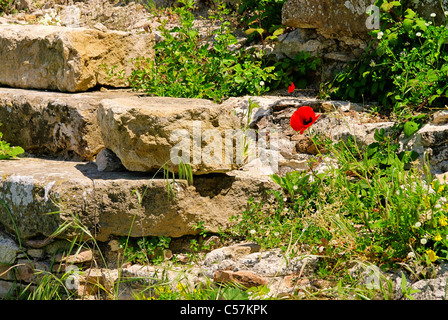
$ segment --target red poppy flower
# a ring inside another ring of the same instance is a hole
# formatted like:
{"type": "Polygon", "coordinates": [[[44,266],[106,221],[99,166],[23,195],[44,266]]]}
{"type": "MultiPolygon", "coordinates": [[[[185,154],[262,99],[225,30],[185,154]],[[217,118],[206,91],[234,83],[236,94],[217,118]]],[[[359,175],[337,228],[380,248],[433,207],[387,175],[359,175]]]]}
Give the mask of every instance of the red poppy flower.
{"type": "Polygon", "coordinates": [[[313,124],[320,116],[321,115],[316,116],[312,108],[308,106],[302,106],[295,111],[291,117],[290,124],[292,128],[296,131],[300,131],[300,134],[304,134],[302,133],[313,124]]]}
{"type": "Polygon", "coordinates": [[[288,89],[288,93],[292,93],[295,89],[295,87],[294,83],[291,83],[291,84],[288,89]]]}

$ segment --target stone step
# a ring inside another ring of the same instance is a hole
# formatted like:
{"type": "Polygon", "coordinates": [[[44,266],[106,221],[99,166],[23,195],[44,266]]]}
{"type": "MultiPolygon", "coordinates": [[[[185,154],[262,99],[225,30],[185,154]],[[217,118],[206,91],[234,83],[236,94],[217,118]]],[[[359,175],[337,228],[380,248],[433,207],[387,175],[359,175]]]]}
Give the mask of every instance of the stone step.
{"type": "MultiPolygon", "coordinates": [[[[92,161],[103,148],[111,149],[129,171],[156,171],[166,164],[170,170],[177,171],[177,166],[170,163],[171,151],[182,141],[186,142],[194,175],[222,172],[236,169],[236,159],[231,163],[225,163],[227,141],[225,137],[226,130],[239,130],[245,127],[249,99],[257,103],[249,123],[251,129],[278,132],[278,172],[307,169],[311,142],[305,135],[301,135],[291,129],[289,121],[292,114],[299,106],[308,105],[322,115],[312,127],[314,131],[325,134],[335,141],[352,135],[361,144],[373,143],[375,130],[382,128],[388,130],[393,126],[393,122],[377,119],[363,112],[362,106],[336,101],[324,101],[312,98],[275,96],[230,98],[222,104],[216,104],[206,100],[143,96],[128,90],[112,90],[78,93],[74,94],[0,87],[0,128],[5,140],[11,144],[23,147],[28,153],[39,156],[49,156],[67,160],[92,161]],[[214,138],[204,137],[208,129],[217,134],[221,141],[220,149],[223,153],[220,162],[207,163],[204,156],[211,154],[214,138]],[[198,126],[201,162],[195,162],[195,128],[195,122],[198,126]],[[186,141],[175,136],[174,132],[185,132],[186,141]]],[[[448,170],[448,158],[446,146],[448,131],[448,119],[446,110],[434,114],[429,123],[425,124],[414,137],[400,141],[404,147],[413,149],[421,155],[426,151],[430,153],[430,161],[435,173],[442,173],[448,170]]],[[[256,162],[243,163],[243,168],[266,175],[276,171],[269,167],[265,168],[256,162]]]]}
{"type": "MultiPolygon", "coordinates": [[[[226,130],[235,131],[241,130],[243,125],[241,119],[232,112],[233,108],[221,105],[202,99],[183,99],[152,97],[128,97],[130,98],[105,99],[101,101],[98,111],[98,122],[105,147],[113,151],[120,159],[125,167],[130,171],[152,172],[166,165],[173,173],[178,170],[178,157],[184,157],[184,163],[190,163],[193,174],[202,174],[231,171],[237,167],[235,161],[225,162],[226,150],[226,130]],[[199,160],[195,161],[197,155],[199,160]]],[[[229,144],[233,151],[233,145],[229,144]]]]}
{"type": "MultiPolygon", "coordinates": [[[[245,210],[249,198],[260,199],[266,196],[265,190],[277,188],[268,177],[256,177],[240,171],[233,171],[227,174],[218,174],[194,177],[193,184],[189,185],[185,180],[178,180],[171,184],[173,194],[168,193],[166,180],[162,177],[154,177],[148,173],[128,172],[100,172],[94,163],[54,160],[39,158],[23,158],[16,160],[0,160],[0,221],[12,234],[18,232],[21,239],[30,239],[34,237],[49,237],[65,223],[74,222],[76,216],[79,224],[88,229],[97,240],[105,241],[111,236],[160,236],[179,237],[198,233],[194,226],[202,222],[207,230],[216,232],[227,227],[231,216],[240,214],[245,210]],[[142,200],[139,204],[139,194],[142,200]]],[[[73,229],[69,228],[61,236],[69,238],[75,235],[73,229]]]]}
{"type": "MultiPolygon", "coordinates": [[[[49,156],[67,160],[86,161],[94,160],[100,151],[105,148],[112,150],[128,170],[155,172],[166,164],[171,171],[177,171],[178,165],[171,162],[171,151],[179,141],[174,132],[186,132],[189,136],[189,153],[193,142],[193,123],[200,123],[201,129],[198,139],[202,139],[202,133],[208,129],[218,130],[223,136],[226,129],[237,130],[242,127],[241,120],[232,112],[232,107],[220,105],[207,100],[141,96],[128,90],[112,90],[76,93],[76,94],[8,88],[0,88],[0,122],[4,140],[14,146],[20,146],[33,155],[49,156]]],[[[231,171],[236,167],[234,163],[215,162],[207,164],[203,161],[196,165],[191,160],[193,173],[202,174],[231,171]]],[[[199,141],[200,154],[203,146],[199,141]]],[[[219,146],[224,146],[224,139],[219,146]]],[[[226,148],[221,147],[223,154],[226,148]]]]}
{"type": "Polygon", "coordinates": [[[0,130],[3,134],[3,139],[13,145],[20,146],[30,153],[37,155],[49,155],[66,159],[83,161],[94,159],[95,155],[104,147],[97,123],[97,109],[101,100],[106,97],[110,99],[124,96],[128,97],[132,94],[123,90],[100,91],[72,94],[45,91],[4,88],[0,88],[0,123],[2,123],[0,130]]]}
{"type": "MultiPolygon", "coordinates": [[[[170,165],[171,152],[180,140],[172,133],[186,132],[190,162],[194,174],[204,174],[216,172],[224,172],[235,169],[236,161],[225,163],[226,146],[225,133],[227,129],[241,131],[247,109],[248,97],[231,99],[224,104],[216,104],[207,100],[141,96],[128,90],[112,90],[76,93],[65,93],[0,87],[0,127],[4,140],[15,146],[20,146],[33,155],[54,157],[67,160],[84,161],[93,161],[103,148],[108,148],[116,154],[128,170],[137,171],[155,171],[167,163],[172,171],[177,171],[177,165],[170,165]],[[208,130],[219,134],[222,153],[221,162],[206,163],[205,158],[207,147],[214,138],[207,142],[205,135],[208,130]],[[199,136],[201,163],[195,163],[193,144],[199,136]],[[195,135],[194,124],[199,124],[198,135],[195,135]]],[[[260,107],[256,114],[272,113],[279,101],[286,104],[288,109],[292,110],[303,104],[322,104],[317,100],[279,97],[259,98],[251,98],[260,100],[260,107]]],[[[291,154],[291,150],[285,150],[284,154],[291,154]]]]}
{"type": "Polygon", "coordinates": [[[116,71],[124,70],[126,75],[130,74],[133,66],[131,60],[140,57],[153,58],[154,35],[150,33],[135,33],[116,31],[101,31],[93,29],[37,25],[0,25],[0,84],[18,88],[43,89],[66,92],[76,92],[85,91],[98,86],[105,86],[122,87],[126,86],[126,80],[108,76],[108,71],[114,67],[116,71]]]}

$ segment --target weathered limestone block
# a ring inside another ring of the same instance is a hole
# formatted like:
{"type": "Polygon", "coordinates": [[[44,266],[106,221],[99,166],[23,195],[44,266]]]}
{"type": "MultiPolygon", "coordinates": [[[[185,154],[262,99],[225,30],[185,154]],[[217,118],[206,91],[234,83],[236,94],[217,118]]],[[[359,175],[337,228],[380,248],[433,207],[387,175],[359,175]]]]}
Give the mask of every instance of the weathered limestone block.
{"type": "Polygon", "coordinates": [[[108,79],[108,70],[115,66],[119,70],[125,70],[125,74],[130,74],[132,67],[131,59],[143,56],[150,58],[154,56],[154,35],[147,33],[137,34],[115,31],[104,32],[91,29],[35,25],[0,25],[0,84],[20,88],[45,89],[66,92],[75,92],[84,91],[101,85],[105,86],[122,87],[126,85],[125,80],[115,77],[108,79]]]}
{"type": "Polygon", "coordinates": [[[320,120],[313,125],[313,129],[317,132],[325,135],[332,139],[333,141],[346,140],[350,137],[355,139],[359,146],[365,146],[375,142],[374,135],[376,130],[385,129],[386,131],[391,129],[394,123],[395,122],[375,122],[369,123],[359,117],[358,119],[342,114],[334,113],[327,115],[322,115],[320,120]]]}
{"type": "Polygon", "coordinates": [[[105,147],[113,151],[128,170],[146,172],[157,171],[165,165],[173,172],[178,172],[178,157],[185,157],[183,162],[190,164],[194,174],[226,172],[236,168],[236,160],[226,164],[225,157],[225,130],[241,130],[241,121],[232,111],[232,109],[211,102],[207,100],[174,98],[144,97],[126,99],[102,99],[98,112],[98,121],[105,147]]]}
{"type": "MultiPolygon", "coordinates": [[[[371,39],[368,34],[370,30],[367,26],[373,27],[373,22],[380,22],[369,19],[369,15],[366,14],[367,8],[375,3],[375,1],[369,0],[288,0],[285,4],[282,11],[282,16],[283,24],[292,27],[304,29],[315,29],[321,34],[327,38],[342,40],[345,38],[350,38],[371,39]]],[[[443,7],[447,9],[448,1],[444,0],[441,2],[437,0],[420,0],[418,1],[402,1],[404,8],[410,8],[416,11],[423,18],[443,25],[445,18],[443,7]],[[433,13],[437,14],[434,20],[430,15],[433,13]]]]}
{"type": "Polygon", "coordinates": [[[372,0],[352,0],[348,1],[342,0],[290,0],[285,3],[282,12],[282,16],[283,24],[296,28],[317,29],[322,34],[329,38],[352,37],[358,37],[365,38],[370,37],[366,25],[366,20],[369,16],[366,13],[366,8],[372,4],[372,0]]]}
{"type": "Polygon", "coordinates": [[[132,96],[133,94],[120,91],[93,92],[73,94],[6,88],[0,88],[0,130],[3,134],[3,139],[13,145],[20,146],[30,153],[37,155],[50,155],[66,159],[83,160],[92,160],[97,153],[104,147],[98,128],[96,113],[100,100],[106,97],[132,96]]]}
{"type": "MultiPolygon", "coordinates": [[[[166,186],[167,182],[164,178],[153,178],[152,174],[132,172],[99,172],[94,163],[46,160],[35,158],[24,158],[19,160],[0,161],[0,198],[7,206],[0,206],[0,222],[10,231],[15,233],[16,228],[21,239],[25,240],[38,236],[50,236],[65,223],[74,223],[74,217],[79,218],[77,223],[88,229],[97,240],[106,241],[110,235],[139,237],[144,236],[163,236],[176,237],[198,233],[193,227],[203,220],[206,229],[212,232],[217,232],[228,227],[230,216],[241,214],[246,208],[248,199],[252,197],[257,201],[266,197],[266,190],[277,188],[269,178],[259,178],[239,172],[194,177],[193,185],[188,185],[183,179],[171,184],[174,194],[169,194],[166,186]],[[136,191],[142,196],[140,204],[136,191]]],[[[69,228],[60,236],[68,238],[74,236],[76,230],[69,228]]]]}

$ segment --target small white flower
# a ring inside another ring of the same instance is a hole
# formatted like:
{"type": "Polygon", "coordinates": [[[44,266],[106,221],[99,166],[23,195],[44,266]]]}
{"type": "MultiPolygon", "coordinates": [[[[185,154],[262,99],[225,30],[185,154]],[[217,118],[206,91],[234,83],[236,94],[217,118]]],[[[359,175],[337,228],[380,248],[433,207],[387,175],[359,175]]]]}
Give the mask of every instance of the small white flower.
{"type": "Polygon", "coordinates": [[[417,32],[416,35],[417,37],[421,37],[422,33],[421,35],[421,32],[417,32]]]}
{"type": "Polygon", "coordinates": [[[445,11],[444,13],[447,17],[448,15],[448,11],[445,11]]]}
{"type": "Polygon", "coordinates": [[[414,258],[415,257],[415,253],[413,252],[409,252],[407,256],[409,258],[414,258]]]}
{"type": "Polygon", "coordinates": [[[278,237],[280,235],[279,232],[275,232],[274,235],[276,237],[278,237]]]}
{"type": "Polygon", "coordinates": [[[429,26],[430,25],[427,21],[425,24],[425,26],[429,26]]]}
{"type": "Polygon", "coordinates": [[[433,18],[436,17],[436,13],[432,13],[429,15],[433,18]]]}
{"type": "Polygon", "coordinates": [[[298,190],[298,186],[296,185],[294,185],[293,188],[293,190],[297,191],[298,190]]]}
{"type": "Polygon", "coordinates": [[[288,198],[284,197],[283,200],[285,202],[288,200],[286,199],[288,198]]]}
{"type": "Polygon", "coordinates": [[[421,244],[425,245],[427,243],[427,239],[426,238],[422,238],[420,241],[421,244]]]}
{"type": "Polygon", "coordinates": [[[252,235],[254,235],[256,232],[256,230],[252,229],[248,232],[252,235]]]}
{"type": "Polygon", "coordinates": [[[430,21],[429,20],[428,25],[432,25],[432,23],[434,22],[430,21]]]}
{"type": "Polygon", "coordinates": [[[260,86],[264,86],[265,85],[264,81],[260,81],[259,85],[260,83],[260,86]]]}
{"type": "Polygon", "coordinates": [[[381,30],[379,33],[378,31],[377,38],[377,39],[381,39],[383,36],[384,34],[381,30]]]}
{"type": "Polygon", "coordinates": [[[420,222],[416,222],[414,226],[416,228],[417,228],[421,227],[421,223],[420,222]]]}

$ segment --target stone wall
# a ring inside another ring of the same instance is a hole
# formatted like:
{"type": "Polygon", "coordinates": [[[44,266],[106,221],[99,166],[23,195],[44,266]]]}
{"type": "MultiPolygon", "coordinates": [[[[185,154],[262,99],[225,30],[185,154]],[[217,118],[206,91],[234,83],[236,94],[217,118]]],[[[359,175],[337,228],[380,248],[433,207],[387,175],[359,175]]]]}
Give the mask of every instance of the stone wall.
{"type": "MultiPolygon", "coordinates": [[[[366,23],[370,16],[366,14],[366,9],[374,4],[374,0],[289,0],[283,5],[282,16],[283,24],[294,29],[293,31],[279,37],[279,42],[273,50],[279,58],[286,56],[292,58],[301,51],[309,52],[313,56],[321,58],[323,62],[323,80],[330,79],[334,71],[342,68],[347,62],[355,60],[364,53],[371,38],[369,32],[374,29],[369,29],[366,23]]],[[[435,23],[445,23],[445,9],[448,9],[448,1],[442,1],[442,7],[439,1],[429,0],[421,1],[406,1],[405,8],[415,9],[421,17],[431,20],[430,13],[436,13],[435,23]]]]}

